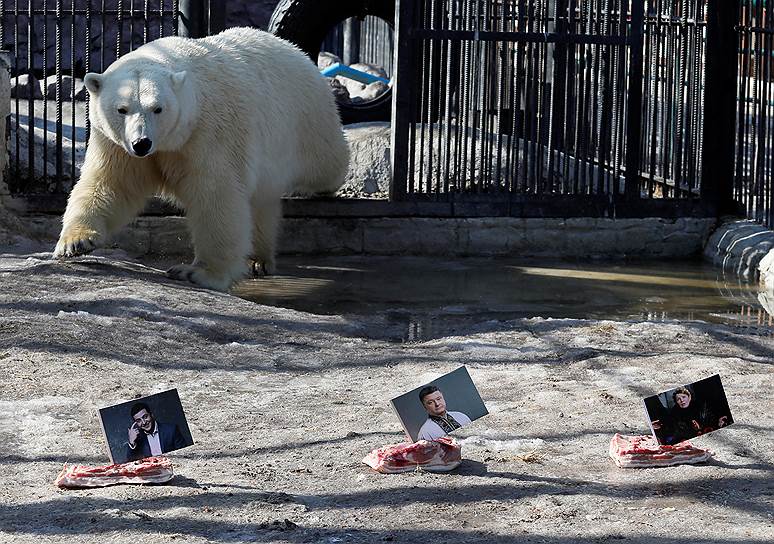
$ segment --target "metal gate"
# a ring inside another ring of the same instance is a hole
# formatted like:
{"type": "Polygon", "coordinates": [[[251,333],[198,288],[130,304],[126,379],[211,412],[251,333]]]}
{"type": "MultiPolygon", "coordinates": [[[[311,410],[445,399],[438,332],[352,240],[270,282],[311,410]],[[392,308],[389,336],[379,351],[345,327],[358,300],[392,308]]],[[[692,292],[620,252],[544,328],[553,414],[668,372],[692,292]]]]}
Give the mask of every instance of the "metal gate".
{"type": "Polygon", "coordinates": [[[401,0],[398,9],[393,151],[393,198],[400,200],[453,202],[460,213],[532,216],[712,215],[713,205],[701,192],[706,39],[705,1],[627,0],[401,0]]]}

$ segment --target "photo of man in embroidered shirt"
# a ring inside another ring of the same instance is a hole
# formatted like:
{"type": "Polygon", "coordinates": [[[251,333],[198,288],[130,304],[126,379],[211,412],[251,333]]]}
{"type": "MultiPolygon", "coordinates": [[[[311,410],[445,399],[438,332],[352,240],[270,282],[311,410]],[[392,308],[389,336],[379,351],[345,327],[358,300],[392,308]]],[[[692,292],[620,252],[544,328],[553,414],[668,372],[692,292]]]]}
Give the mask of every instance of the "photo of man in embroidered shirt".
{"type": "Polygon", "coordinates": [[[471,423],[471,419],[464,413],[457,411],[447,411],[446,404],[443,394],[437,387],[432,385],[424,387],[420,390],[419,399],[428,415],[427,419],[420,429],[418,436],[419,440],[429,440],[431,441],[446,435],[459,428],[471,423]]]}
{"type": "Polygon", "coordinates": [[[407,436],[414,442],[422,440],[433,441],[445,437],[488,413],[487,409],[472,380],[467,368],[463,366],[444,375],[438,377],[394,398],[390,402],[398,416],[407,436]]]}

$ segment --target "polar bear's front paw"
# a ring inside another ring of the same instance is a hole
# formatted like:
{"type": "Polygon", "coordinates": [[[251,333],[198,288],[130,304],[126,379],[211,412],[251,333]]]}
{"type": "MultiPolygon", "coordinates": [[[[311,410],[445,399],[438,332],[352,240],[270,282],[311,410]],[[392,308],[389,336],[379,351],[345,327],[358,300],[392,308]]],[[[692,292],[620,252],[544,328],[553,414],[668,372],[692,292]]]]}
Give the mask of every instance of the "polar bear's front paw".
{"type": "Polygon", "coordinates": [[[53,253],[53,257],[59,259],[73,257],[89,253],[95,249],[100,245],[102,237],[96,231],[82,227],[69,229],[62,233],[53,253]]]}
{"type": "Polygon", "coordinates": [[[230,279],[215,276],[202,267],[195,265],[180,264],[172,267],[167,270],[167,276],[173,279],[190,282],[203,287],[220,291],[227,291],[231,284],[230,279]]]}

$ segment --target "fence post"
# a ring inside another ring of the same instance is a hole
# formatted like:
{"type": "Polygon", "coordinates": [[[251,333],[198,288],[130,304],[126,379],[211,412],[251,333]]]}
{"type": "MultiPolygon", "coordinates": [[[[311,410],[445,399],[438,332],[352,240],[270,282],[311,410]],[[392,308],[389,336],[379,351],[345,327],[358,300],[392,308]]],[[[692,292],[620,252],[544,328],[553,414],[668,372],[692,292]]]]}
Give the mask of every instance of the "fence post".
{"type": "Polygon", "coordinates": [[[633,199],[640,198],[640,155],[642,131],[643,56],[643,38],[644,0],[635,0],[632,4],[630,44],[630,68],[628,86],[628,105],[626,135],[625,195],[627,199],[633,199]]]}
{"type": "Polygon", "coordinates": [[[207,0],[179,0],[179,22],[178,33],[180,37],[199,38],[206,36],[207,25],[205,16],[207,11],[206,8],[207,0]]]}
{"type": "Polygon", "coordinates": [[[408,153],[410,124],[413,120],[411,112],[412,88],[414,84],[414,70],[413,61],[415,57],[412,47],[410,31],[414,24],[413,16],[415,3],[411,0],[396,0],[395,15],[395,40],[393,69],[392,102],[391,161],[392,177],[389,194],[390,200],[399,200],[407,194],[408,166],[408,153]]]}
{"type": "Polygon", "coordinates": [[[349,65],[361,62],[360,55],[360,46],[361,26],[358,17],[351,17],[344,22],[343,27],[344,42],[342,59],[345,64],[349,65]]]}
{"type": "Polygon", "coordinates": [[[705,92],[703,119],[703,140],[701,186],[700,195],[703,202],[718,215],[731,211],[733,207],[733,195],[736,111],[738,71],[738,51],[737,34],[735,28],[739,20],[739,0],[708,0],[707,17],[705,92]]]}
{"type": "Polygon", "coordinates": [[[208,23],[207,27],[209,36],[210,35],[216,34],[226,29],[226,2],[221,0],[209,0],[209,6],[208,23]]]}

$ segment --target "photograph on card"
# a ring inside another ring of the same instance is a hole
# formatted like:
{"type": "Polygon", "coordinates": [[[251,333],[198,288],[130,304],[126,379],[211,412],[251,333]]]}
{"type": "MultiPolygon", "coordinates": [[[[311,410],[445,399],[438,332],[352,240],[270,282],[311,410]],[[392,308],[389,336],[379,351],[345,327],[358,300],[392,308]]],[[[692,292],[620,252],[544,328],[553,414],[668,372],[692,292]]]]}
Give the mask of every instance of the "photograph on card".
{"type": "Polygon", "coordinates": [[[645,398],[644,403],[653,434],[660,445],[673,445],[733,424],[733,420],[719,374],[645,398]]]}
{"type": "Polygon", "coordinates": [[[398,416],[406,433],[412,441],[433,440],[447,435],[481,417],[489,414],[466,368],[460,368],[416,388],[391,400],[391,404],[398,416]]]}
{"type": "Polygon", "coordinates": [[[118,464],[164,454],[192,445],[193,441],[177,390],[173,389],[164,392],[124,402],[98,410],[100,420],[107,444],[111,462],[118,464]]]}

